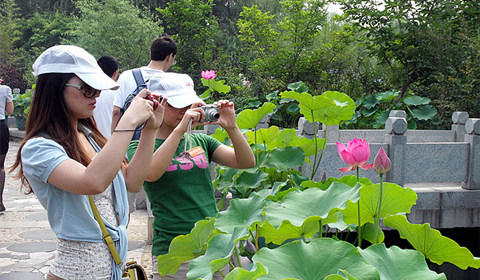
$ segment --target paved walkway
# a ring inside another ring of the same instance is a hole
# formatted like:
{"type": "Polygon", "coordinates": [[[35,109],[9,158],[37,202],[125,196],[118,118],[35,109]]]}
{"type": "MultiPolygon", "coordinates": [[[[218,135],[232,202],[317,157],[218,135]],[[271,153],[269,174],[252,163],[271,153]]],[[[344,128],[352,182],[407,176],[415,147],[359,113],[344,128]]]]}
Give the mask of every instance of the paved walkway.
{"type": "MultiPolygon", "coordinates": [[[[44,279],[56,252],[56,238],[48,223],[46,213],[34,194],[28,195],[23,194],[20,189],[20,181],[12,178],[12,174],[7,171],[6,182],[3,198],[6,211],[0,213],[0,280],[31,280],[44,279]]],[[[151,270],[151,262],[150,245],[147,245],[147,215],[146,210],[140,209],[131,214],[131,219],[128,229],[129,245],[127,257],[128,260],[134,259],[146,268],[148,274],[151,270]]],[[[9,151],[7,155],[5,166],[8,167],[12,165],[20,144],[11,140],[9,151]]]]}

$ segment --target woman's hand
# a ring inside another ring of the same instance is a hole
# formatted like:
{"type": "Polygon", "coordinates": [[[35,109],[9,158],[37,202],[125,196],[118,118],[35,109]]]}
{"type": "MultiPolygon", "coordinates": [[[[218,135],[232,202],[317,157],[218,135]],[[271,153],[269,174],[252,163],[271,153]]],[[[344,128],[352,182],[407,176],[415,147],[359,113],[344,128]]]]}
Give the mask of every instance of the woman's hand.
{"type": "Polygon", "coordinates": [[[148,90],[144,89],[138,93],[132,101],[130,105],[122,117],[117,125],[117,129],[133,129],[142,124],[147,120],[153,115],[153,102],[149,100],[144,98],[147,93],[150,94],[148,90]]]}
{"type": "Polygon", "coordinates": [[[237,127],[236,122],[236,118],[234,106],[234,103],[229,101],[230,100],[219,100],[212,104],[219,107],[219,111],[220,117],[218,121],[210,122],[207,124],[219,124],[220,126],[226,130],[231,129],[237,127]]]}
{"type": "MultiPolygon", "coordinates": [[[[155,130],[162,125],[163,122],[167,98],[162,98],[161,94],[157,95],[154,91],[153,93],[147,92],[147,94],[157,102],[156,108],[154,108],[152,117],[149,118],[145,127],[145,129],[151,129],[155,130]]],[[[152,105],[153,107],[154,103],[152,100],[152,105]]]]}

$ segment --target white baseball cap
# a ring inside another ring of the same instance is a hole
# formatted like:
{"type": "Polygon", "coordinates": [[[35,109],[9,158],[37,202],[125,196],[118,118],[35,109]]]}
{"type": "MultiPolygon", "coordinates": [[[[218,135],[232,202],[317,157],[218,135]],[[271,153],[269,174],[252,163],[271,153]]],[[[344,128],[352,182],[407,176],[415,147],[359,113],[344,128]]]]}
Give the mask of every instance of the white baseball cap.
{"type": "Polygon", "coordinates": [[[197,102],[204,103],[204,102],[196,93],[194,89],[194,85],[193,81],[190,76],[186,74],[182,74],[170,72],[160,73],[150,78],[150,79],[147,83],[147,87],[152,93],[157,92],[168,98],[167,102],[174,108],[184,108],[197,102]]]}
{"type": "Polygon", "coordinates": [[[40,55],[32,66],[34,76],[37,77],[40,75],[50,73],[73,73],[79,77],[80,79],[93,88],[99,90],[116,90],[120,87],[115,81],[105,74],[98,64],[95,58],[84,49],[76,46],[68,45],[58,45],[49,48],[40,55]]]}

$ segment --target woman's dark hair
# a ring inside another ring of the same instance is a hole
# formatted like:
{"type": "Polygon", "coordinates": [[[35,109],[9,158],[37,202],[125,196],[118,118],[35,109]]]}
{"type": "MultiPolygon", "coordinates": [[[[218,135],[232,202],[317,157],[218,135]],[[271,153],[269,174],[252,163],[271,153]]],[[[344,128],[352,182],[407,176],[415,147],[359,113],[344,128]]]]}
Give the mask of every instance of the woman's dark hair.
{"type": "MultiPolygon", "coordinates": [[[[45,135],[62,146],[69,157],[87,166],[91,161],[86,152],[82,147],[80,140],[78,137],[74,120],[67,108],[64,97],[64,92],[65,84],[76,74],[68,73],[48,73],[39,75],[32,99],[30,110],[27,120],[25,136],[17,153],[16,160],[10,169],[10,173],[19,166],[20,168],[15,177],[21,179],[22,183],[22,187],[26,187],[26,194],[33,192],[23,173],[23,168],[21,158],[21,152],[26,142],[33,138],[45,135]]],[[[106,144],[106,139],[97,129],[93,118],[78,119],[78,125],[83,125],[92,131],[94,140],[102,147],[106,144]]]]}

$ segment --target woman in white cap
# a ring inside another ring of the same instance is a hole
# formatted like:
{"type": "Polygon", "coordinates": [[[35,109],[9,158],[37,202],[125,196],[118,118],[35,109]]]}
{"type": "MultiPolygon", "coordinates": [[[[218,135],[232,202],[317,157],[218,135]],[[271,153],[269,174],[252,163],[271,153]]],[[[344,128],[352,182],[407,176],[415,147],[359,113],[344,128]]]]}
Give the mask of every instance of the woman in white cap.
{"type": "Polygon", "coordinates": [[[83,49],[75,46],[62,45],[49,48],[39,56],[33,65],[34,75],[38,78],[26,127],[26,135],[20,147],[12,170],[20,168],[16,176],[22,180],[22,187],[26,187],[26,193],[35,193],[42,205],[46,209],[50,226],[58,238],[57,253],[46,279],[122,279],[122,273],[120,267],[116,265],[108,246],[104,242],[100,227],[92,213],[88,195],[91,195],[113,240],[122,261],[125,261],[128,243],[126,228],[128,217],[127,189],[131,192],[139,192],[150,167],[155,138],[155,133],[163,118],[164,102],[154,110],[152,101],[142,98],[147,94],[151,94],[146,90],[140,92],[122,118],[108,142],[98,130],[92,117],[96,102],[101,90],[113,90],[118,88],[118,84],[105,74],[98,65],[94,57],[83,49]],[[146,122],[138,149],[133,159],[126,165],[124,157],[135,128],[146,122]]]}
{"type": "MultiPolygon", "coordinates": [[[[171,242],[176,236],[190,233],[195,223],[208,217],[216,217],[218,212],[214,195],[209,165],[211,161],[237,169],[255,167],[255,158],[249,145],[235,122],[236,117],[233,103],[227,100],[222,100],[214,103],[217,107],[220,118],[216,121],[204,122],[200,120],[214,120],[219,116],[215,111],[206,119],[206,113],[199,105],[205,104],[196,94],[193,88],[193,81],[188,75],[173,73],[162,73],[151,77],[147,85],[152,92],[159,92],[163,97],[168,97],[163,124],[157,130],[155,147],[156,151],[152,160],[152,165],[144,186],[147,195],[151,203],[151,208],[154,215],[153,228],[152,260],[153,264],[153,279],[187,279],[188,262],[184,263],[175,274],[162,278],[158,273],[157,256],[169,253],[168,249],[171,242]],[[228,133],[234,148],[224,145],[212,137],[201,133],[189,133],[192,127],[208,124],[219,124],[228,133]]],[[[133,140],[128,150],[128,156],[132,157],[139,147],[140,143],[133,140]]],[[[218,272],[214,274],[213,279],[224,279],[218,272]]]]}
{"type": "Polygon", "coordinates": [[[5,160],[9,147],[9,129],[7,124],[5,120],[5,114],[9,115],[12,114],[14,109],[12,91],[10,87],[5,85],[1,85],[3,79],[0,79],[0,212],[6,211],[3,201],[3,196],[5,181],[5,175],[4,164],[5,160]]]}

